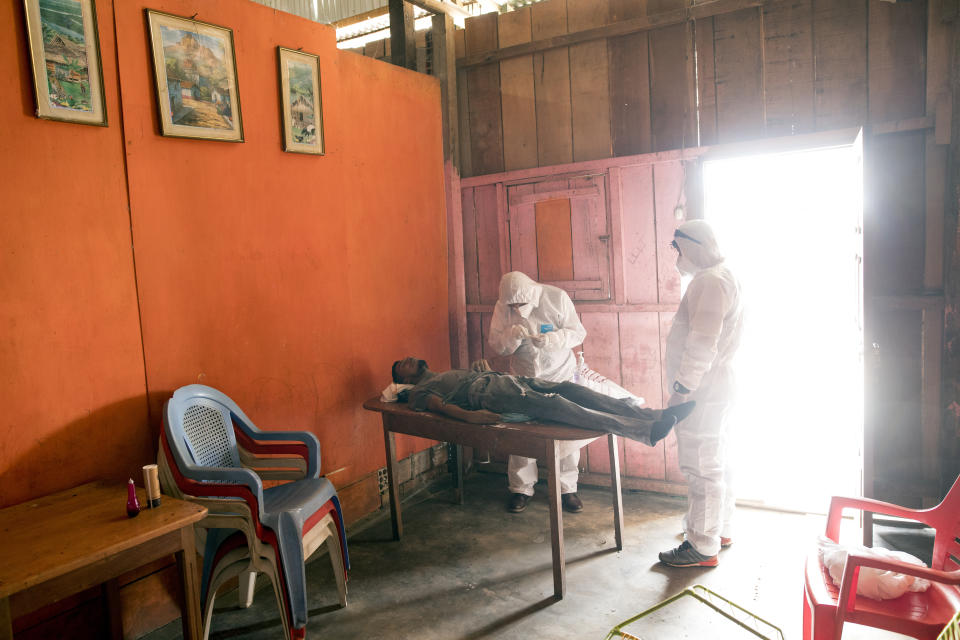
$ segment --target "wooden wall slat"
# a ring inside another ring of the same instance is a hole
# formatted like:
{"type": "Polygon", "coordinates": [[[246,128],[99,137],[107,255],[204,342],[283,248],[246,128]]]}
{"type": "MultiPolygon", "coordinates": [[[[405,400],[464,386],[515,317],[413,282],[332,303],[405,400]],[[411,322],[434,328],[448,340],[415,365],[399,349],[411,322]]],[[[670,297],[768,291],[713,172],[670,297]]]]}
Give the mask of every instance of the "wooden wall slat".
{"type": "Polygon", "coordinates": [[[616,22],[646,16],[648,12],[648,0],[610,0],[609,5],[611,22],[616,22]]]}
{"type": "MultiPolygon", "coordinates": [[[[537,154],[539,167],[567,163],[573,160],[569,48],[562,47],[533,54],[534,82],[537,124],[537,154]]],[[[549,0],[532,5],[532,28],[534,41],[565,34],[567,29],[566,0],[549,0]]]]}
{"type": "Polygon", "coordinates": [[[865,149],[864,175],[865,193],[870,194],[865,203],[864,220],[864,288],[866,296],[915,292],[923,289],[924,261],[924,227],[926,188],[924,177],[924,131],[872,137],[865,149]]]}
{"type": "Polygon", "coordinates": [[[692,87],[693,75],[689,67],[692,62],[692,27],[688,24],[678,24],[649,32],[651,127],[653,150],[657,151],[697,146],[692,126],[695,118],[692,87]]]}
{"type": "Polygon", "coordinates": [[[918,71],[924,68],[926,39],[926,2],[892,3],[871,0],[868,6],[868,101],[870,122],[882,122],[925,115],[925,92],[926,76],[918,71]]]}
{"type": "Polygon", "coordinates": [[[477,313],[468,313],[467,317],[468,333],[468,354],[469,362],[471,363],[483,357],[483,330],[481,326],[481,314],[477,313]]]}
{"type": "MultiPolygon", "coordinates": [[[[503,170],[502,120],[499,64],[494,63],[468,69],[466,75],[470,140],[471,175],[495,173],[503,170]]],[[[491,13],[466,19],[465,48],[468,55],[497,49],[497,14],[491,13]]]]}
{"type": "Polygon", "coordinates": [[[493,370],[506,372],[510,372],[510,357],[498,356],[492,349],[489,344],[489,331],[492,317],[492,313],[480,313],[480,325],[482,336],[482,357],[486,359],[493,370]]]}
{"type": "MultiPolygon", "coordinates": [[[[663,441],[665,464],[665,477],[667,481],[685,483],[685,478],[679,467],[677,441],[674,429],[663,441]]],[[[675,314],[671,312],[660,312],[659,316],[660,336],[660,348],[661,358],[665,358],[666,340],[675,314]]],[[[669,382],[665,378],[665,371],[661,368],[663,394],[659,404],[655,404],[655,399],[648,399],[648,406],[655,408],[662,408],[666,406],[669,396],[669,382]]]]}
{"type": "MultiPolygon", "coordinates": [[[[573,198],[570,200],[572,241],[574,260],[574,280],[601,280],[603,268],[609,269],[606,257],[599,255],[596,237],[607,233],[604,198],[573,198]]],[[[572,180],[574,188],[593,185],[593,179],[572,180]]]]}
{"type": "Polygon", "coordinates": [[[624,268],[624,283],[627,303],[649,303],[657,301],[655,229],[654,206],[653,173],[651,165],[636,165],[622,168],[620,172],[620,197],[622,216],[622,229],[624,268]]]}
{"type": "MultiPolygon", "coordinates": [[[[569,46],[573,161],[577,162],[611,157],[612,153],[610,110],[609,65],[607,39],[569,46]]],[[[603,26],[609,22],[609,0],[575,0],[567,5],[569,27],[578,31],[603,26]]]]}
{"type": "Polygon", "coordinates": [[[467,304],[479,304],[480,300],[477,243],[477,220],[474,202],[474,189],[469,187],[463,187],[461,191],[461,204],[463,223],[463,237],[465,280],[465,294],[467,304]]]}
{"type": "Polygon", "coordinates": [[[611,123],[614,156],[622,156],[649,152],[652,147],[649,83],[648,33],[642,32],[608,40],[611,102],[611,123]]]}
{"type": "Polygon", "coordinates": [[[814,128],[814,93],[813,89],[814,71],[812,21],[812,0],[768,0],[763,9],[764,47],[764,85],[766,132],[768,136],[785,136],[812,132],[814,128]]]}
{"type": "Polygon", "coordinates": [[[510,204],[510,197],[530,194],[534,193],[534,186],[529,184],[508,188],[509,224],[510,231],[511,271],[521,271],[534,279],[538,279],[538,271],[536,259],[536,237],[535,222],[532,202],[519,205],[510,204]]]}
{"type": "MultiPolygon", "coordinates": [[[[623,386],[628,390],[644,398],[647,406],[651,406],[651,399],[655,404],[662,395],[659,318],[657,313],[619,313],[619,321],[623,386]]],[[[625,446],[624,475],[662,480],[665,476],[664,444],[659,444],[654,448],[629,440],[625,446]]]]}
{"type": "Polygon", "coordinates": [[[695,21],[693,26],[697,61],[696,62],[699,107],[698,120],[698,142],[702,145],[714,145],[717,140],[717,113],[716,90],[715,55],[714,30],[714,17],[695,21]]]}
{"type": "Polygon", "coordinates": [[[676,268],[676,252],[669,247],[676,227],[680,222],[675,217],[675,209],[678,203],[685,206],[685,193],[684,167],[681,161],[657,163],[653,168],[656,220],[655,248],[658,274],[658,301],[663,304],[680,304],[680,275],[676,268]]]}
{"type": "MultiPolygon", "coordinates": [[[[588,464],[587,468],[589,472],[597,474],[610,474],[610,468],[607,437],[596,439],[586,447],[588,464]]],[[[618,454],[621,466],[621,476],[625,476],[626,473],[623,467],[625,456],[625,443],[630,441],[625,438],[618,438],[618,454]]],[[[580,464],[582,469],[584,464],[582,455],[580,464]]]]}
{"type": "Polygon", "coordinates": [[[474,203],[477,220],[477,247],[478,261],[479,299],[481,304],[492,304],[497,301],[499,290],[499,283],[501,276],[499,250],[500,246],[497,210],[497,190],[495,185],[486,185],[475,188],[474,203]]]}
{"type": "Polygon", "coordinates": [[[585,361],[590,368],[617,383],[621,383],[620,341],[619,337],[618,314],[610,313],[584,312],[581,316],[581,321],[588,334],[583,343],[583,350],[585,361]]]}
{"type": "Polygon", "coordinates": [[[763,43],[762,18],[759,9],[747,9],[714,17],[715,28],[714,35],[715,53],[718,142],[726,142],[744,140],[762,136],[764,132],[762,58],[763,43]]]}
{"type": "MultiPolygon", "coordinates": [[[[500,72],[503,124],[504,167],[506,171],[537,166],[537,126],[534,93],[533,58],[527,55],[500,61],[500,72]]],[[[498,19],[499,43],[500,48],[531,42],[531,12],[529,6],[519,10],[501,14],[498,19]]]]}
{"type": "Polygon", "coordinates": [[[866,121],[867,111],[867,72],[866,68],[867,24],[866,0],[814,0],[813,23],[815,67],[815,127],[819,131],[860,125],[866,121]]]}

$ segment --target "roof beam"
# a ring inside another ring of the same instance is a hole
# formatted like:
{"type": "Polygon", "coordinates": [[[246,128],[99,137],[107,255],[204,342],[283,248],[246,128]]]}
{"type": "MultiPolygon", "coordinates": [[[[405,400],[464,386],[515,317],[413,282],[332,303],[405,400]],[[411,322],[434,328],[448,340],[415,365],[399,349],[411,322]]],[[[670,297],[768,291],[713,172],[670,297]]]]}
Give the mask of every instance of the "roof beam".
{"type": "Polygon", "coordinates": [[[454,19],[462,20],[473,15],[463,7],[458,0],[406,0],[412,4],[432,13],[437,13],[450,15],[454,19]]]}

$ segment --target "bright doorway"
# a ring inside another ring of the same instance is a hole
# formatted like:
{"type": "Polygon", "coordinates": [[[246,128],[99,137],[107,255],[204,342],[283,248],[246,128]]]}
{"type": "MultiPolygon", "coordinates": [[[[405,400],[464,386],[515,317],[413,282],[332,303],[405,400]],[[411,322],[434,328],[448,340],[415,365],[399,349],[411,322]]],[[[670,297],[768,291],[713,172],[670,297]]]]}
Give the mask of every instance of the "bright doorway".
{"type": "Polygon", "coordinates": [[[862,233],[862,153],[858,138],[856,144],[704,161],[705,216],[715,228],[728,264],[742,282],[747,315],[744,336],[735,366],[740,393],[733,419],[735,432],[731,454],[735,463],[738,502],[795,510],[825,513],[831,495],[860,495],[861,489],[863,428],[862,305],[861,277],[862,233]]]}

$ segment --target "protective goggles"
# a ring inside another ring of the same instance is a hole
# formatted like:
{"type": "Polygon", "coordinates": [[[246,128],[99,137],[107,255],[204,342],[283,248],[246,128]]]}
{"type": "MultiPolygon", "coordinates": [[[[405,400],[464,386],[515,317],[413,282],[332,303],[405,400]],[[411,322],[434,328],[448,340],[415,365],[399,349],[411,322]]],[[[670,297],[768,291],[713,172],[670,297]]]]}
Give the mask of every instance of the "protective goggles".
{"type": "Polygon", "coordinates": [[[690,241],[698,245],[702,244],[700,241],[679,230],[675,230],[674,235],[675,239],[671,242],[670,246],[679,252],[680,248],[676,240],[678,238],[682,238],[690,241]]]}

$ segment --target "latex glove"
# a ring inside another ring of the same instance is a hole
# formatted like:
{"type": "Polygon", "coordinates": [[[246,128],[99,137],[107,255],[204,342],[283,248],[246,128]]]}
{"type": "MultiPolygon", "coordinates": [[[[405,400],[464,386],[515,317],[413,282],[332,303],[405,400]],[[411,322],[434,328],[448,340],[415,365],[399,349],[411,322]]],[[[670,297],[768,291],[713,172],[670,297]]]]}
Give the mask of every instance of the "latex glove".
{"type": "Polygon", "coordinates": [[[682,394],[674,392],[671,395],[668,401],[668,407],[672,407],[681,404],[690,400],[690,394],[682,394]]]}
{"type": "Polygon", "coordinates": [[[536,347],[541,349],[545,347],[547,343],[548,334],[538,334],[530,337],[531,344],[536,347]]]}
{"type": "Polygon", "coordinates": [[[513,339],[518,340],[522,340],[531,337],[530,329],[524,325],[520,324],[516,324],[509,327],[510,335],[513,339]]]}

